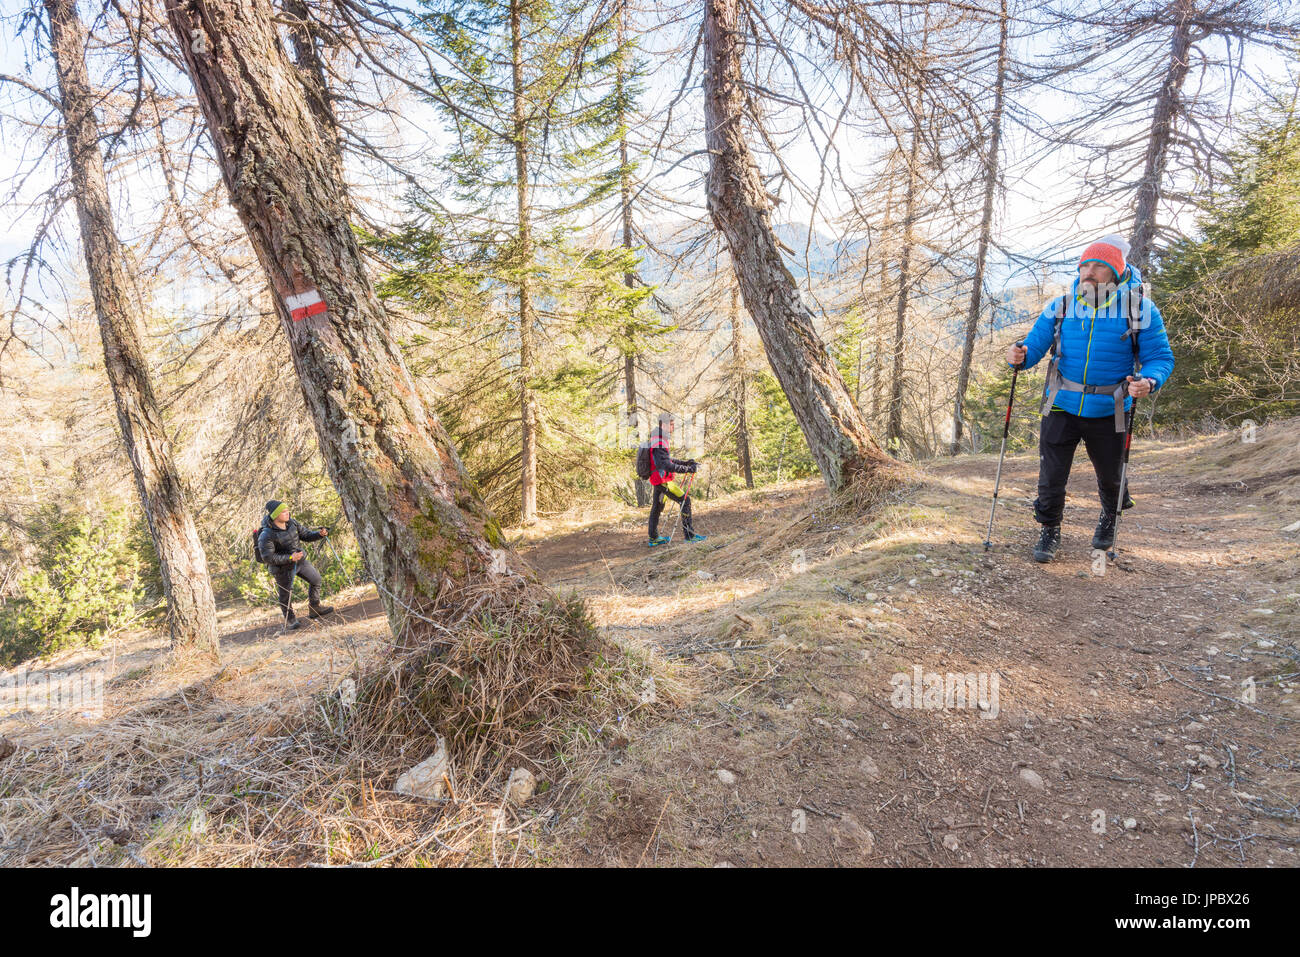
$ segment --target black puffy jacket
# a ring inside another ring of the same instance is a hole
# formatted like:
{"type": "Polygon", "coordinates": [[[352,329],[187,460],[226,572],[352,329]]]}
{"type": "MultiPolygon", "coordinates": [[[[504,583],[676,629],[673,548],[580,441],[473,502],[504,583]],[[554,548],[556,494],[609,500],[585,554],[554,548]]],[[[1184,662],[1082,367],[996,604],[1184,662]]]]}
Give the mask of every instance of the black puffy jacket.
{"type": "Polygon", "coordinates": [[[268,515],[263,518],[262,527],[257,540],[258,552],[264,562],[271,566],[290,566],[294,564],[292,554],[301,550],[300,543],[318,541],[324,537],[320,531],[304,529],[296,520],[291,518],[282,529],[275,525],[268,515]]]}

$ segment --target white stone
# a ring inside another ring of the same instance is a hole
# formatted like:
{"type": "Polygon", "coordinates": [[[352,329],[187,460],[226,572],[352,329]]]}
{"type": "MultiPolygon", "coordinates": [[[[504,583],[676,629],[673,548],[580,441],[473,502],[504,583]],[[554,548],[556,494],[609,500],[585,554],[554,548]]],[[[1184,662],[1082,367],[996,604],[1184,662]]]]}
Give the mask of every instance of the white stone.
{"type": "Polygon", "coordinates": [[[725,785],[730,786],[736,784],[736,776],[732,771],[725,769],[717,769],[716,774],[717,778],[725,785]]]}
{"type": "Polygon", "coordinates": [[[536,787],[536,779],[532,772],[525,768],[517,768],[512,771],[506,786],[506,800],[515,804],[522,804],[527,802],[534,794],[536,787]]]}
{"type": "Polygon", "coordinates": [[[435,799],[443,797],[446,789],[445,778],[449,777],[450,767],[444,738],[439,737],[436,751],[432,756],[403,773],[396,782],[395,789],[398,793],[420,798],[435,799]]]}
{"type": "Polygon", "coordinates": [[[345,678],[340,683],[337,689],[338,698],[341,704],[344,708],[350,708],[355,705],[357,698],[357,691],[355,681],[351,678],[345,678]]]}

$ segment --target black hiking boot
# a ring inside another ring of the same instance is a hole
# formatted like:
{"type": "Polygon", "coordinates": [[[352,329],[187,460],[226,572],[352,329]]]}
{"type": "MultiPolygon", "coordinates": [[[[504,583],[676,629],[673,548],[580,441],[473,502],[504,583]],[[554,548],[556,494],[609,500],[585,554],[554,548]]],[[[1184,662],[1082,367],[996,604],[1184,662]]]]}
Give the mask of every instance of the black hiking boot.
{"type": "Polygon", "coordinates": [[[1107,549],[1113,546],[1115,538],[1116,518],[1115,514],[1107,511],[1103,511],[1095,530],[1092,542],[1092,549],[1107,549]]]}
{"type": "Polygon", "coordinates": [[[323,617],[332,613],[334,610],[333,606],[316,605],[309,607],[309,618],[314,619],[323,617]]]}
{"type": "Polygon", "coordinates": [[[1044,563],[1052,561],[1057,555],[1061,542],[1059,525],[1048,526],[1044,524],[1038,543],[1033,552],[1033,557],[1037,562],[1044,563]]]}
{"type": "Polygon", "coordinates": [[[302,627],[303,623],[295,617],[286,619],[285,626],[286,631],[296,630],[302,627]]]}

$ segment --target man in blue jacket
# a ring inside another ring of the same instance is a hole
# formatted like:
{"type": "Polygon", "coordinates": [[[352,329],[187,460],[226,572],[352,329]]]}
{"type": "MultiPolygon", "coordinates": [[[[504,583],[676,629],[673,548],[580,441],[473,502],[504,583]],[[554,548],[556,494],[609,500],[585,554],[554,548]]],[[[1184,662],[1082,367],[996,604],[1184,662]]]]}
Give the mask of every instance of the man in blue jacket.
{"type": "MultiPolygon", "coordinates": [[[[1067,481],[1079,440],[1083,441],[1096,473],[1102,510],[1091,544],[1095,550],[1113,546],[1125,434],[1125,415],[1135,399],[1154,393],[1165,384],[1174,369],[1174,359],[1159,310],[1143,293],[1140,271],[1125,261],[1130,244],[1113,234],[1088,246],[1079,258],[1079,275],[1068,294],[1047,304],[1022,344],[1007,348],[1008,364],[1032,368],[1055,346],[1044,394],[1040,441],[1040,475],[1034,516],[1043,528],[1033,555],[1038,562],[1049,562],[1058,555],[1067,481]],[[1136,354],[1130,335],[1136,335],[1136,354]]],[[[1124,509],[1134,504],[1125,489],[1124,509]]]]}

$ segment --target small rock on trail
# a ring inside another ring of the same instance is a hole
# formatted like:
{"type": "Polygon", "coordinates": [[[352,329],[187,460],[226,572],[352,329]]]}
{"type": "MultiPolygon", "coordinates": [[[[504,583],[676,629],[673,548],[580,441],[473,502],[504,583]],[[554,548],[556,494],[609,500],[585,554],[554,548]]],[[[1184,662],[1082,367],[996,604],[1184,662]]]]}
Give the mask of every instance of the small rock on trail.
{"type": "Polygon", "coordinates": [[[1027,786],[1036,790],[1045,790],[1045,782],[1039,774],[1030,768],[1022,768],[1019,772],[1018,777],[1020,781],[1027,786]]]}

